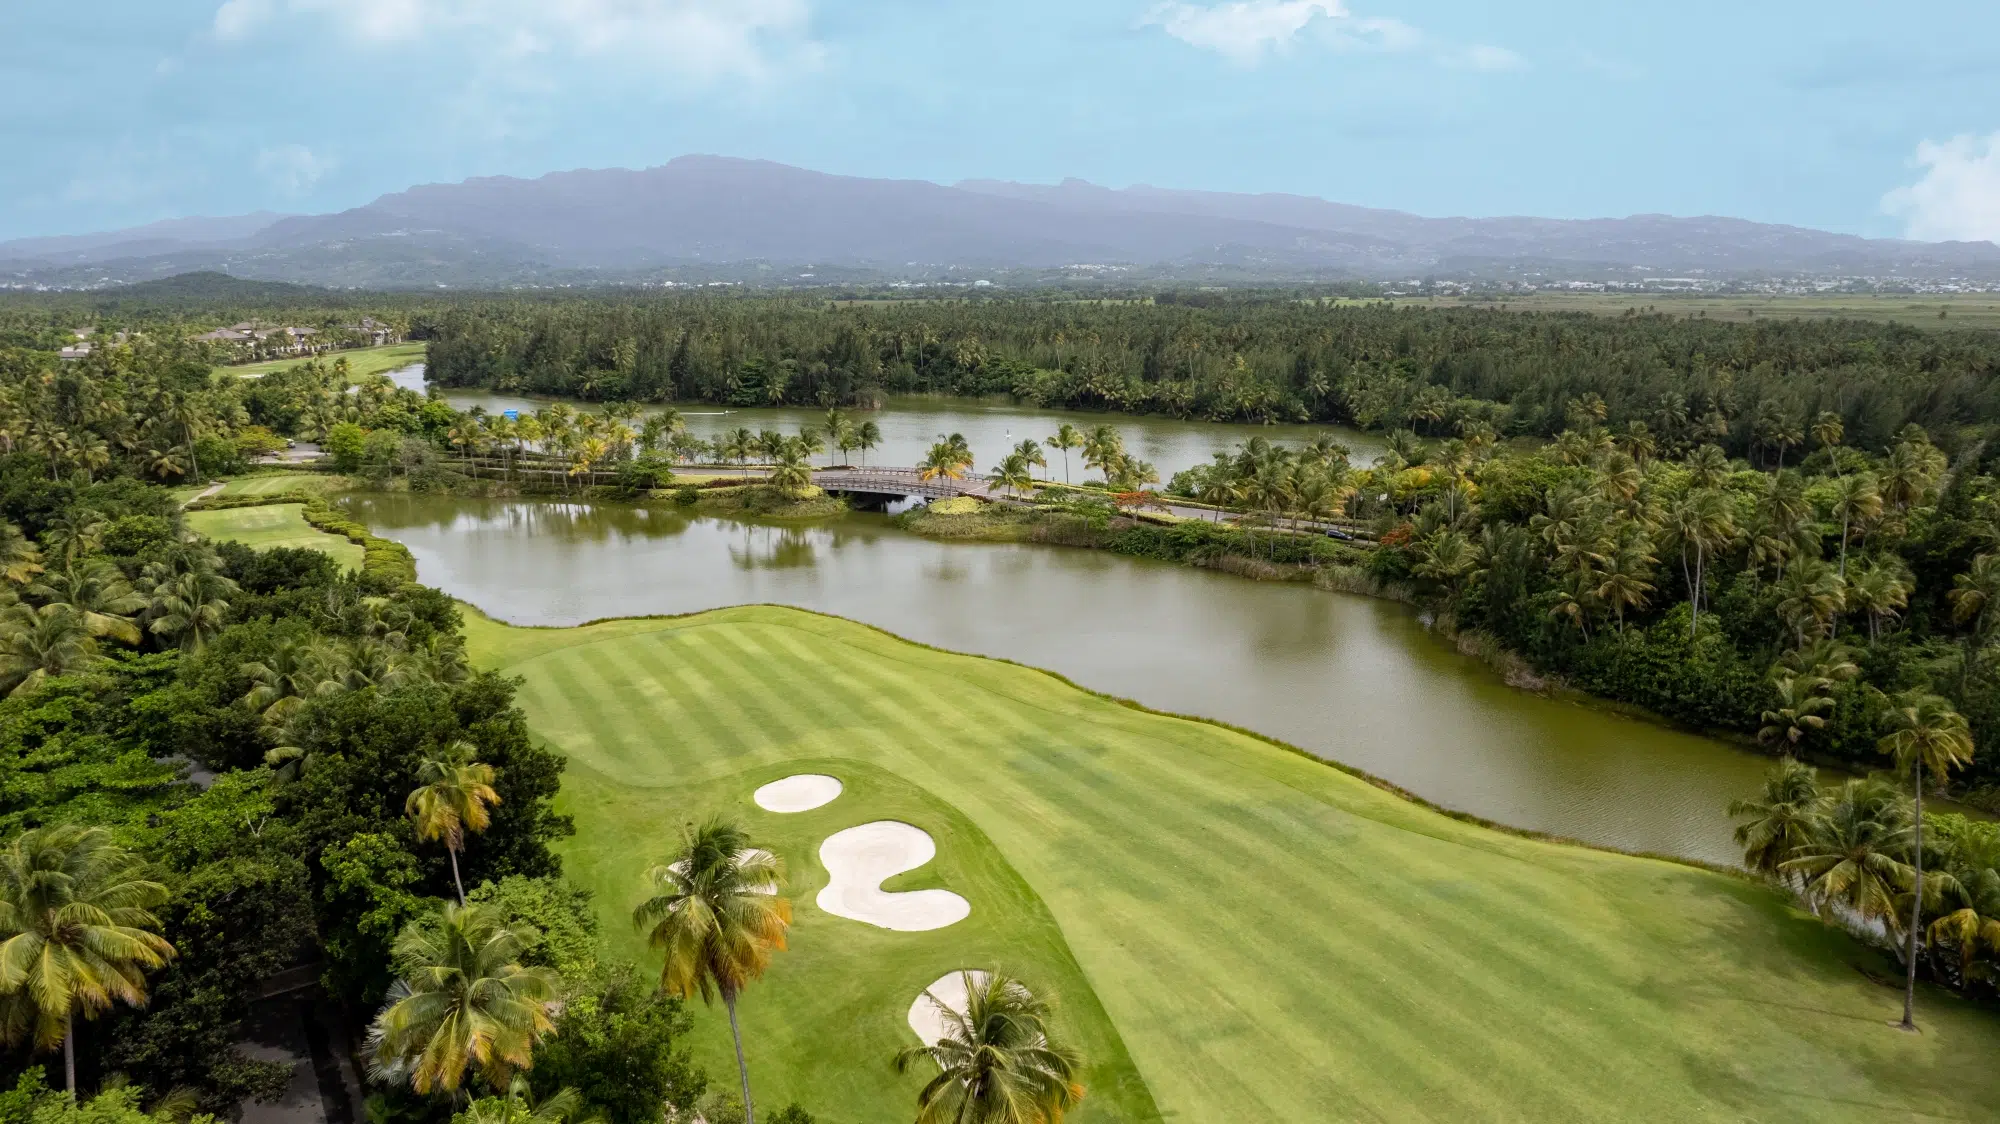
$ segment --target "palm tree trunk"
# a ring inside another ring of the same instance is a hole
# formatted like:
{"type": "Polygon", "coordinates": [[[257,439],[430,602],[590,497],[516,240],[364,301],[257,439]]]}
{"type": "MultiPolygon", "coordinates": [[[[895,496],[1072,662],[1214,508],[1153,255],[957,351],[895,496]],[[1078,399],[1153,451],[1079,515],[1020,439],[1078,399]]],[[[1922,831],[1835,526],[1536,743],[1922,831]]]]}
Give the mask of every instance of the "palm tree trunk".
{"type": "Polygon", "coordinates": [[[728,1011],[742,1087],[745,1120],[746,1124],[755,1124],[751,1093],[736,1006],[736,997],[733,991],[725,991],[724,1000],[728,1011]]]}
{"type": "Polygon", "coordinates": [[[456,847],[448,847],[448,853],[450,857],[455,887],[461,906],[466,905],[466,897],[461,880],[456,847]]]}
{"type": "Polygon", "coordinates": [[[75,1014],[73,1009],[65,1030],[64,1043],[65,1087],[73,1106],[77,1101],[74,1047],[74,1038],[75,1014]]]}
{"type": "Polygon", "coordinates": [[[1916,980],[1918,931],[1921,923],[1921,907],[1923,871],[1922,865],[1922,762],[1919,758],[1915,764],[1914,800],[1915,804],[1915,830],[1914,857],[1915,875],[1912,913],[1907,936],[1906,952],[1907,966],[1906,992],[1901,1029],[1913,1032],[1916,1028],[1913,1017],[1914,989],[1916,980]]]}

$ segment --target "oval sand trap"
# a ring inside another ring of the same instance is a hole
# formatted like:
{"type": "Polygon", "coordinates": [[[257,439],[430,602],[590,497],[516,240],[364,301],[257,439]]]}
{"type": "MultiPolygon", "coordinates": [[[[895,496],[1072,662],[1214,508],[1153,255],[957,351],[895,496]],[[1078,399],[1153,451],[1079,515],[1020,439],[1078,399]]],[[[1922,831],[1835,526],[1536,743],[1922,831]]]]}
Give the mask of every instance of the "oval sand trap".
{"type": "Polygon", "coordinates": [[[964,1015],[968,1004],[965,975],[972,976],[975,987],[984,984],[988,973],[975,970],[951,972],[939,978],[916,999],[908,1013],[908,1024],[926,1046],[934,1046],[944,1038],[947,1030],[946,1011],[964,1015]]]}
{"type": "Polygon", "coordinates": [[[823,806],[838,797],[843,790],[842,782],[831,776],[816,774],[797,774],[759,787],[753,794],[754,801],[760,808],[777,813],[799,813],[823,806]]]}
{"type": "Polygon", "coordinates": [[[948,890],[932,889],[898,893],[884,892],[879,885],[889,877],[920,867],[935,857],[936,848],[929,834],[911,825],[896,821],[878,821],[837,832],[822,843],[819,855],[830,876],[830,883],[816,895],[817,906],[825,912],[897,931],[924,931],[945,927],[965,918],[970,912],[969,903],[961,896],[948,890]]]}

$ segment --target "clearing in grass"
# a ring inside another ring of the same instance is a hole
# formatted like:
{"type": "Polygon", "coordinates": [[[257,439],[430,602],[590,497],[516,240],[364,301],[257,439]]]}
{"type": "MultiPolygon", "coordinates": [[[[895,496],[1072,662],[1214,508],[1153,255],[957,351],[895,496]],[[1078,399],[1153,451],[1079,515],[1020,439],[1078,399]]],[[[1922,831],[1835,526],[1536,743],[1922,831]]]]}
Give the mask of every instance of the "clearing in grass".
{"type": "MultiPolygon", "coordinates": [[[[1058,1031],[1087,1057],[1089,1095],[1072,1121],[1865,1120],[1914,1117],[1975,1119],[2000,1100],[2000,1019],[1951,994],[1926,992],[1922,1035],[1893,1030],[1901,996],[1888,959],[1790,908],[1767,888],[1726,874],[1517,836],[1455,820],[1294,751],[1211,724],[1147,712],[1018,665],[931,650],[854,623],[781,607],[740,607],[685,618],[612,621],[573,629],[515,629],[467,614],[473,658],[523,680],[518,699],[534,729],[569,757],[561,804],[577,821],[565,869],[594,890],[615,952],[657,966],[628,922],[648,865],[669,853],[684,822],[724,811],[785,859],[796,916],[790,947],[741,1003],[752,1078],[765,1104],[797,1099],[828,1124],[909,1119],[921,1075],[896,1076],[889,1058],[917,1041],[909,1017],[914,998],[949,972],[998,969],[1059,997],[1058,1031]],[[818,850],[832,834],[877,820],[912,824],[936,841],[936,858],[883,884],[890,893],[937,887],[965,897],[971,914],[935,931],[898,932],[824,913],[814,901],[829,879],[818,850]],[[752,799],[759,787],[802,772],[839,778],[840,797],[807,812],[765,812],[752,799]]],[[[734,1074],[728,1032],[719,1010],[700,1016],[698,1049],[712,1073],[734,1074]]]]}
{"type": "Polygon", "coordinates": [[[218,541],[236,541],[259,550],[281,547],[316,549],[328,554],[345,569],[360,569],[365,548],[342,537],[317,530],[303,519],[303,505],[294,503],[189,512],[184,516],[188,529],[218,541]]]}

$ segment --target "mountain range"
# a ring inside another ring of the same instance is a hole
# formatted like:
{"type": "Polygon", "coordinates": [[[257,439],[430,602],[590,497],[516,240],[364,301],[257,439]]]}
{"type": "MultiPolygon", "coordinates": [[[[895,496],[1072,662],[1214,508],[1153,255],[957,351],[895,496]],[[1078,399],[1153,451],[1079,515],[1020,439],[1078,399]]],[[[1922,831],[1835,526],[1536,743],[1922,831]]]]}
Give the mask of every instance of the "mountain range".
{"type": "Polygon", "coordinates": [[[1793,274],[2000,278],[2000,248],[1989,242],[1926,243],[1861,237],[1729,218],[1652,215],[1582,220],[1519,217],[1432,218],[1297,195],[1202,192],[1138,186],[1115,190],[1072,179],[1050,186],[974,179],[953,185],[832,175],[765,161],[687,155],[647,170],[569,170],[532,179],[490,177],[415,187],[333,214],[177,219],[122,231],[0,242],[0,281],[68,286],[137,281],[197,269],[221,270],[240,277],[366,287],[621,282],[664,279],[749,279],[776,283],[1115,270],[1141,276],[1225,276],[1238,279],[1467,277],[1793,274]]]}

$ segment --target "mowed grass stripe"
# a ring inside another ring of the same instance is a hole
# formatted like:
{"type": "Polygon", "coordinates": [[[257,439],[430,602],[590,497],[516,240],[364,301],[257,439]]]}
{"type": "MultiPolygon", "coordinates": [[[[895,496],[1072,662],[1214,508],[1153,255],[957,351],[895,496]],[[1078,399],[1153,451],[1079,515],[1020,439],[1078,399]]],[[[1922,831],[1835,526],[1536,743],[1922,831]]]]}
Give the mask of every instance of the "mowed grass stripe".
{"type": "MultiPolygon", "coordinates": [[[[1438,976],[1448,965],[1434,964],[1421,974],[1381,957],[1354,958],[1354,950],[1371,947],[1364,942],[1311,940],[1307,951],[1329,964],[1343,963],[1356,978],[1421,979],[1425,990],[1384,993],[1367,1010],[1429,1007],[1433,1030],[1446,1027],[1457,1039],[1451,1052],[1481,1073],[1505,1067],[1527,1076],[1548,1072],[1540,1060],[1545,1054],[1518,1041],[1492,1042],[1478,1027],[1455,1023],[1451,996],[1484,991],[1481,974],[1453,965],[1448,986],[1438,976]]],[[[1184,847],[1164,859],[1196,884],[1227,886],[1245,873],[1247,860],[1272,832],[1292,835],[1288,843],[1305,844],[1309,831],[1277,807],[1251,811],[1252,824],[1229,823],[1203,836],[1203,845],[1184,847]]],[[[919,703],[926,723],[953,726],[955,737],[970,741],[1022,743],[1055,739],[1051,712],[999,708],[970,690],[952,698],[970,718],[962,722],[945,710],[919,703]]],[[[1108,824],[1125,815],[1143,819],[1185,812],[1168,805],[1199,800],[1213,782],[1192,775],[1156,773],[1162,799],[1148,808],[1102,799],[1086,784],[1073,786],[1076,803],[1094,805],[1086,819],[1108,824]]],[[[1358,912],[1353,901],[1327,895],[1297,912],[1307,920],[1327,923],[1312,931],[1326,933],[1367,925],[1376,947],[1392,947],[1395,936],[1416,927],[1412,918],[1358,912]]],[[[1436,1040],[1420,1042],[1405,1037],[1392,1018],[1376,1018],[1367,1035],[1349,1035],[1378,1053],[1395,1048],[1395,1057],[1379,1057],[1365,1064],[1400,1064],[1411,1070],[1423,1068],[1424,1058],[1439,1056],[1436,1040]]],[[[1265,971],[1284,955],[1246,955],[1264,932],[1282,932],[1281,923],[1302,918],[1236,907],[1226,912],[1243,923],[1234,934],[1234,971],[1265,971]]],[[[1335,1013],[1330,1007],[1294,1001],[1291,1006],[1292,1050],[1304,1073],[1327,1065],[1324,1053],[1307,1044],[1335,1013]]],[[[1215,955],[1204,953],[1153,966],[1161,979],[1202,978],[1222,966],[1215,955]]],[[[1072,857],[1080,870],[1097,869],[1104,849],[1086,847],[1072,857]]],[[[1007,802],[1021,808],[1026,792],[1009,792],[1007,802]]],[[[1475,1074],[1439,1074],[1439,1080],[1461,1082],[1475,1074]]],[[[1551,992],[1561,991],[1551,973],[1539,972],[1551,992]]],[[[1233,1095],[1257,1101],[1255,1089],[1238,1089],[1233,1095]]],[[[1310,883],[1293,891],[1310,897],[1310,883]]],[[[1296,944],[1297,936],[1287,933],[1282,939],[1296,944]]],[[[937,698],[927,691],[917,698],[937,698]]]]}
{"type": "MultiPolygon", "coordinates": [[[[676,737],[630,779],[675,778],[632,819],[579,820],[578,854],[654,848],[681,802],[718,799],[742,809],[753,784],[807,767],[857,778],[842,800],[803,817],[749,816],[805,857],[825,832],[884,815],[940,824],[935,804],[889,797],[899,778],[946,802],[978,829],[940,840],[939,879],[971,891],[975,917],[955,928],[883,941],[806,909],[796,965],[763,993],[793,1010],[756,1013],[760,1032],[782,1036],[825,1099],[826,1124],[906,1118],[908,1089],[873,1076],[914,992],[910,977],[959,955],[991,956],[999,917],[981,901],[1018,901],[1015,891],[975,879],[965,862],[989,849],[1026,880],[1047,907],[1011,938],[1023,968],[1060,981],[1080,966],[1092,994],[1083,1015],[1109,1019],[1170,1120],[1594,1120],[1598,1119],[1857,1120],[1920,1115],[1973,1120],[2000,1095],[1988,1062],[2000,1042],[1992,1017],[1928,990],[1924,1036],[1889,1033],[1896,997],[1843,964],[1857,946],[1782,907],[1769,892],[1702,871],[1511,837],[1440,817],[1321,765],[1225,730],[1122,708],[1027,670],[922,649],[850,623],[784,609],[744,608],[678,621],[618,622],[565,634],[527,634],[482,622],[469,632],[492,652],[559,653],[580,642],[605,645],[613,660],[659,660],[658,674],[704,663],[704,690],[686,704],[626,690],[596,702],[637,728],[687,707],[753,715],[781,700],[780,727],[737,738],[676,737]],[[857,959],[844,963],[831,941],[852,941],[857,959]],[[862,1035],[842,1020],[875,1009],[862,1035]],[[841,989],[837,1008],[814,1000],[828,986],[841,989]],[[790,1025],[820,1010],[834,1023],[790,1025]]],[[[1093,1097],[1076,1121],[1123,1119],[1139,1102],[1093,1097]]],[[[535,679],[541,659],[510,668],[535,679]]]]}
{"type": "MultiPolygon", "coordinates": [[[[1234,973],[1270,971],[1288,956],[1245,953],[1267,942],[1285,942],[1288,951],[1304,951],[1314,959],[1372,973],[1368,978],[1403,974],[1401,967],[1376,956],[1354,964],[1354,946],[1313,939],[1301,950],[1288,922],[1315,921],[1309,910],[1263,913],[1240,904],[1224,912],[1240,924],[1224,940],[1199,947],[1156,945],[1160,958],[1147,964],[1157,980],[1175,980],[1178,987],[1219,977],[1206,1003],[1212,1019],[1219,1009],[1236,1009],[1237,995],[1212,944],[1222,944],[1234,953],[1227,966],[1234,973]]],[[[1053,712],[993,707],[975,691],[963,691],[951,698],[965,717],[930,701],[940,698],[933,692],[917,692],[909,709],[927,724],[951,727],[956,738],[1000,747],[1029,741],[1058,742],[1053,712]]],[[[1252,829],[1231,824],[1158,858],[1193,884],[1226,889],[1245,873],[1256,843],[1252,829]]],[[[1263,1031],[1283,1039],[1289,1063],[1271,1056],[1268,1037],[1254,1047],[1265,1059],[1300,1074],[1325,1074],[1330,1063],[1325,1047],[1326,1020],[1340,1016],[1328,1007],[1295,1005],[1284,1027],[1264,1017],[1263,1031]]],[[[1349,1059],[1354,1066],[1398,1065],[1413,1070],[1425,1068],[1425,1058],[1438,1056],[1435,1043],[1414,1041],[1390,1014],[1373,1018],[1363,1034],[1351,1025],[1341,1033],[1365,1049],[1363,1057],[1349,1059]]],[[[1100,823],[1173,814],[1172,797],[1190,800],[1206,790],[1204,781],[1184,776],[1165,776],[1180,789],[1143,808],[1105,797],[1092,786],[1058,770],[1050,776],[1068,780],[1069,800],[1088,809],[1085,819],[1100,823]]],[[[1349,904],[1328,896],[1320,900],[1324,920],[1335,924],[1308,931],[1325,934],[1363,919],[1349,904]]],[[[1066,844],[1078,870],[1101,869],[1113,847],[1066,844]]],[[[1265,1105],[1260,1086],[1208,1079],[1211,1088],[1227,1084],[1226,1098],[1244,1105],[1265,1105]]],[[[1501,1047],[1489,1065],[1508,1063],[1530,1073],[1542,1068],[1531,1050],[1501,1047]]],[[[1427,997],[1386,995],[1364,1009],[1387,1011],[1416,1004],[1427,997]]],[[[1241,1072],[1240,1059],[1218,1056],[1199,1070],[1212,1076],[1241,1072]]],[[[1460,1051],[1476,1054],[1484,1048],[1475,1028],[1459,1028],[1460,1051]]],[[[1027,788],[1018,786],[1005,794],[1005,803],[1019,809],[1038,802],[1027,788]]],[[[1245,1027],[1258,1025],[1261,1012],[1238,1009],[1238,1019],[1245,1027]]],[[[1369,916],[1378,941],[1394,936],[1388,927],[1369,916]]],[[[1276,829],[1292,822],[1268,812],[1262,822],[1276,829]]],[[[1204,1053],[1222,1054],[1215,1044],[1228,1041],[1226,1036],[1209,1040],[1204,1053]]],[[[1444,1003],[1428,1001],[1440,1018],[1450,1014],[1444,1003]]],[[[1129,925],[1114,921],[1108,929],[1129,931],[1129,925]]],[[[1141,988],[1134,997],[1141,1000],[1155,989],[1141,988]]],[[[1446,1083],[1465,1075],[1438,1074],[1446,1083]]],[[[1292,881],[1296,875],[1282,873],[1279,880],[1292,881]]]]}

